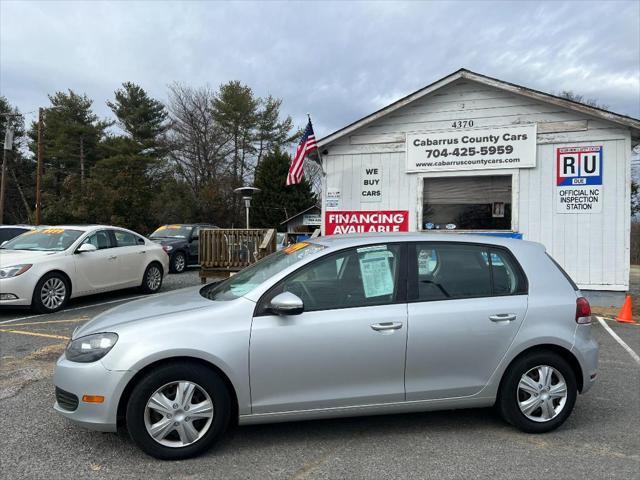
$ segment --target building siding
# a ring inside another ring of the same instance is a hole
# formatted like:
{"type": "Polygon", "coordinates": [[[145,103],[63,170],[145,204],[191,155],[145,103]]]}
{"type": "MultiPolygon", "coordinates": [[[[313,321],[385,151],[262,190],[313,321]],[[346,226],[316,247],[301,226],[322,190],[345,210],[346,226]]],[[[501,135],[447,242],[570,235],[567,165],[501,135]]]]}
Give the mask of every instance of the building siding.
{"type": "MultiPolygon", "coordinates": [[[[538,124],[536,168],[520,168],[515,174],[513,214],[514,229],[522,233],[525,239],[542,243],[583,289],[627,290],[629,281],[630,177],[631,137],[629,129],[593,117],[466,80],[461,79],[327,145],[328,154],[324,155],[325,172],[324,189],[335,188],[341,191],[340,210],[408,210],[410,231],[420,230],[422,178],[437,174],[405,173],[405,133],[450,130],[453,120],[474,120],[474,128],[493,127],[531,123],[538,124]],[[604,145],[603,176],[603,207],[601,214],[556,214],[555,209],[555,151],[559,146],[604,145]],[[359,192],[363,166],[378,166],[383,168],[383,201],[372,203],[361,203],[359,192]]],[[[458,172],[438,172],[437,176],[458,174],[458,172]]]]}

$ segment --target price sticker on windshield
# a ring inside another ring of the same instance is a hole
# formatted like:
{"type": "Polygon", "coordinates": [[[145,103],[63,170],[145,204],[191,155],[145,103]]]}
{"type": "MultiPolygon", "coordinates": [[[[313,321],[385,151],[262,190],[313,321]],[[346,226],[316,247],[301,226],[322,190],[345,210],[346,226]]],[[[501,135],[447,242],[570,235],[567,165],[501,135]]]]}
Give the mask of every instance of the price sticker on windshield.
{"type": "MultiPolygon", "coordinates": [[[[38,231],[37,232],[37,233],[50,234],[52,235],[61,234],[65,232],[65,230],[61,228],[48,228],[38,231]]],[[[33,232],[36,233],[36,231],[33,232]]]]}
{"type": "Polygon", "coordinates": [[[289,246],[283,249],[284,254],[290,254],[300,250],[307,247],[310,244],[307,242],[299,242],[297,243],[289,246]]]}

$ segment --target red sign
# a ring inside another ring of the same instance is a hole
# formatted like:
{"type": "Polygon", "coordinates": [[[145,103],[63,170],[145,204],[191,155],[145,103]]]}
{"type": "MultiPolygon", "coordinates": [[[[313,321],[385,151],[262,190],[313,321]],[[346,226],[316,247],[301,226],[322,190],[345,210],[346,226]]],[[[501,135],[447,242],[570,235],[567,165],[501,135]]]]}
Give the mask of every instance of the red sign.
{"type": "Polygon", "coordinates": [[[325,211],[325,235],[359,233],[384,232],[404,232],[408,231],[408,221],[409,213],[405,209],[404,211],[325,211]]]}

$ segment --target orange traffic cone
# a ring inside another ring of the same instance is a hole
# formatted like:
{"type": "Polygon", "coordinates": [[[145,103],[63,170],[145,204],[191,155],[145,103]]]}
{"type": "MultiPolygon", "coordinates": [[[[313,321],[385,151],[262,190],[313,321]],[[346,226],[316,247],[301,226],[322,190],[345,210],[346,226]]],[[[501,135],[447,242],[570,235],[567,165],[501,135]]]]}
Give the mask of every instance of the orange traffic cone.
{"type": "Polygon", "coordinates": [[[632,302],[631,295],[627,294],[623,305],[618,315],[615,319],[621,323],[635,323],[632,317],[632,302]]]}

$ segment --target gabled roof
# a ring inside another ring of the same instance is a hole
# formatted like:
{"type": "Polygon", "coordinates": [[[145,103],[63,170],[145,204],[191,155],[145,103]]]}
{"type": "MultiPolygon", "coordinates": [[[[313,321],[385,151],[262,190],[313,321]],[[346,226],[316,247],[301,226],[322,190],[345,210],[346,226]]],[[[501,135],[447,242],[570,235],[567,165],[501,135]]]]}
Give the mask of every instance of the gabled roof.
{"type": "Polygon", "coordinates": [[[328,135],[317,142],[319,147],[325,146],[344,136],[349,134],[415,101],[460,79],[465,79],[544,102],[593,116],[635,130],[631,136],[640,137],[640,120],[632,117],[614,113],[600,108],[594,107],[546,93],[483,75],[462,68],[457,71],[404,97],[399,100],[328,135]]]}
{"type": "Polygon", "coordinates": [[[293,219],[308,212],[313,209],[321,209],[320,205],[316,204],[314,204],[306,209],[293,215],[280,223],[280,225],[286,224],[287,223],[293,219]]]}

